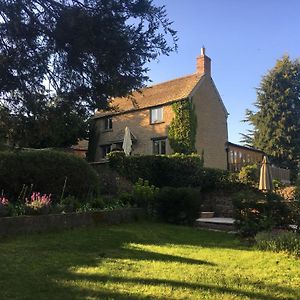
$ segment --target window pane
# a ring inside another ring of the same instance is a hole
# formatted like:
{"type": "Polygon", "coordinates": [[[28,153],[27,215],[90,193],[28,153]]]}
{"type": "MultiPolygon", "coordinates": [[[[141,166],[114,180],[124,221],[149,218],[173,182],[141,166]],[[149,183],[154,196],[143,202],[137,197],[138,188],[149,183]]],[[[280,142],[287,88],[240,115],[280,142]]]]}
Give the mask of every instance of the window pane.
{"type": "Polygon", "coordinates": [[[153,141],[153,154],[159,154],[159,141],[153,141]]]}
{"type": "Polygon", "coordinates": [[[157,111],[157,121],[161,122],[163,118],[162,117],[162,108],[158,108],[157,111]]]}
{"type": "Polygon", "coordinates": [[[151,109],[151,123],[162,122],[163,118],[163,111],[162,107],[158,108],[151,109]]]}
{"type": "Polygon", "coordinates": [[[107,131],[107,129],[112,129],[112,119],[110,116],[109,118],[105,118],[104,121],[104,127],[107,131]]]}
{"type": "Polygon", "coordinates": [[[166,141],[165,140],[161,140],[160,143],[160,147],[161,145],[160,150],[160,154],[166,154],[166,141]]]}

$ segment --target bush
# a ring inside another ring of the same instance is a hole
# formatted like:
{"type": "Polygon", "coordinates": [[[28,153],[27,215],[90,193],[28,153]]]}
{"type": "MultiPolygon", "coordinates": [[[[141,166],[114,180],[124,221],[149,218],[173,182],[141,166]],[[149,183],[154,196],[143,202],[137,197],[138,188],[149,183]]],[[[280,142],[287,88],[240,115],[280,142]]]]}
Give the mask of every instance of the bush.
{"type": "Polygon", "coordinates": [[[144,180],[140,178],[139,179],[135,184],[132,194],[132,196],[133,204],[137,206],[138,207],[143,207],[149,209],[150,211],[153,209],[154,203],[158,194],[159,190],[158,188],[153,185],[150,185],[148,180],[144,180]]]}
{"type": "Polygon", "coordinates": [[[70,154],[55,151],[35,150],[34,151],[0,152],[0,190],[4,190],[7,196],[15,203],[18,199],[22,189],[23,198],[29,195],[31,189],[38,190],[44,194],[52,194],[52,200],[56,203],[60,200],[63,188],[65,183],[65,196],[72,195],[80,199],[84,199],[90,195],[97,194],[99,181],[97,173],[89,166],[87,162],[80,158],[70,154]]]}
{"type": "Polygon", "coordinates": [[[200,191],[199,189],[187,188],[180,188],[167,187],[160,189],[155,205],[157,217],[161,220],[169,223],[176,224],[182,224],[193,225],[197,217],[198,217],[201,204],[200,191]]]}
{"type": "Polygon", "coordinates": [[[239,181],[245,184],[246,184],[250,185],[254,187],[258,187],[259,180],[258,171],[258,166],[256,165],[248,165],[242,167],[238,175],[239,181]]]}
{"type": "Polygon", "coordinates": [[[274,227],[286,227],[291,221],[291,212],[287,204],[283,202],[282,198],[276,194],[272,193],[263,193],[254,189],[252,190],[246,190],[233,194],[234,215],[235,221],[236,219],[235,225],[239,232],[243,236],[254,236],[257,232],[270,229],[274,227]]]}
{"type": "Polygon", "coordinates": [[[277,252],[285,252],[292,255],[300,257],[300,235],[296,233],[292,232],[284,231],[269,231],[267,232],[261,232],[256,235],[255,239],[257,243],[257,248],[263,250],[267,250],[277,252]]]}

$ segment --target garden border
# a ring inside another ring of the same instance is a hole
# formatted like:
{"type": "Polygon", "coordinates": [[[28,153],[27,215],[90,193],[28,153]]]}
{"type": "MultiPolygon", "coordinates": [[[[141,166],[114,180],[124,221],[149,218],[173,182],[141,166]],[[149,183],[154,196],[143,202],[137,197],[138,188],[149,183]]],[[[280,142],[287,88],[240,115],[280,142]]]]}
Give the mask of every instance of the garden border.
{"type": "Polygon", "coordinates": [[[87,226],[110,224],[116,224],[134,221],[141,219],[146,216],[145,210],[140,208],[126,208],[124,209],[119,209],[106,211],[102,211],[78,213],[52,214],[47,215],[29,216],[3,217],[0,218],[0,238],[13,236],[23,234],[29,234],[64,230],[87,226]]]}

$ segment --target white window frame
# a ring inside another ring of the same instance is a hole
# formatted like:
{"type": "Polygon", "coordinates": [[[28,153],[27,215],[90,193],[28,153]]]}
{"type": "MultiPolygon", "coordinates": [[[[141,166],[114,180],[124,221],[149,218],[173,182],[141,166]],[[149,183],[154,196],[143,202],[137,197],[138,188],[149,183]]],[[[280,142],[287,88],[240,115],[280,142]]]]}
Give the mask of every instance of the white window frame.
{"type": "Polygon", "coordinates": [[[106,117],[104,120],[104,130],[107,131],[112,130],[113,126],[113,124],[112,117],[106,117]]]}
{"type": "Polygon", "coordinates": [[[150,111],[150,123],[153,124],[159,123],[163,122],[163,107],[154,107],[156,108],[151,108],[150,111]]]}

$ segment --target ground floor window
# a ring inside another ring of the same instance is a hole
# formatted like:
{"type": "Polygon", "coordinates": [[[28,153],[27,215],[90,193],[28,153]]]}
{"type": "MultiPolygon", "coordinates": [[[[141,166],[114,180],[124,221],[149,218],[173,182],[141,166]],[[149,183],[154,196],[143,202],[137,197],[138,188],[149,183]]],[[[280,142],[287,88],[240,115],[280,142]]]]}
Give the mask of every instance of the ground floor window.
{"type": "Polygon", "coordinates": [[[108,153],[110,153],[112,149],[110,148],[112,148],[111,145],[103,145],[105,146],[101,146],[102,152],[102,158],[105,158],[106,157],[108,153]]]}
{"type": "Polygon", "coordinates": [[[166,140],[165,138],[163,139],[157,139],[153,140],[153,154],[156,155],[162,154],[166,154],[166,140]]]}

